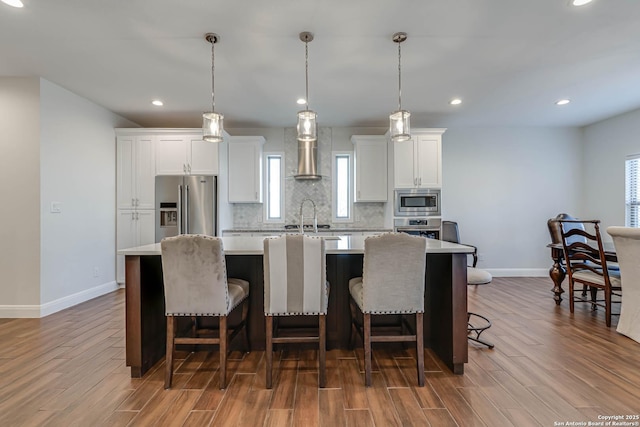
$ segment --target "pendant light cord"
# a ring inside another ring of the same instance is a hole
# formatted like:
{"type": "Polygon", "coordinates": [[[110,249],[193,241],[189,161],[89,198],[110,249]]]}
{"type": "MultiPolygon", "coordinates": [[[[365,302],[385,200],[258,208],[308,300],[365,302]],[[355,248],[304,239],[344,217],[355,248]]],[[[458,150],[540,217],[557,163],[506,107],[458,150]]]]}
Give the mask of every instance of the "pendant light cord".
{"type": "Polygon", "coordinates": [[[399,104],[398,111],[402,111],[401,102],[401,42],[398,42],[398,66],[399,80],[398,78],[399,84],[399,104]]]}
{"type": "Polygon", "coordinates": [[[215,94],[214,85],[215,79],[214,81],[215,61],[215,44],[216,40],[214,35],[211,40],[212,50],[211,54],[212,62],[211,70],[212,80],[211,89],[212,87],[212,112],[216,111],[215,110],[215,94]]]}
{"type": "Polygon", "coordinates": [[[306,38],[305,40],[305,83],[306,89],[305,93],[306,109],[308,112],[309,108],[308,85],[308,42],[306,38]]]}

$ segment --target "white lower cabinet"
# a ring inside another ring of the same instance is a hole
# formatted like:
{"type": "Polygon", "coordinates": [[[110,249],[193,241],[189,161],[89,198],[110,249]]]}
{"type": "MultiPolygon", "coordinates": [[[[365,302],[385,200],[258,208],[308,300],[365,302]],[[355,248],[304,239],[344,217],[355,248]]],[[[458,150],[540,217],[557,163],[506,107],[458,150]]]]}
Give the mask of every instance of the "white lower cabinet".
{"type": "MultiPolygon", "coordinates": [[[[117,211],[117,250],[154,243],[155,241],[155,210],[137,210],[123,209],[117,211]]],[[[117,283],[125,283],[125,264],[123,255],[117,255],[116,264],[117,269],[116,274],[117,283]]]]}

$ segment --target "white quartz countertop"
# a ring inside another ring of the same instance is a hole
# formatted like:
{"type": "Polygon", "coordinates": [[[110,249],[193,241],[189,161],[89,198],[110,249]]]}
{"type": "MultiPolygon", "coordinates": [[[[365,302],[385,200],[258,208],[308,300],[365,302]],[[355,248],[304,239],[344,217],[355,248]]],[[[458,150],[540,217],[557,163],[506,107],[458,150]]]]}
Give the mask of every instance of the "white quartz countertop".
{"type": "MultiPolygon", "coordinates": [[[[228,255],[263,255],[263,243],[264,237],[234,236],[222,236],[224,252],[228,255]]],[[[326,254],[360,254],[364,253],[364,244],[365,236],[338,236],[325,239],[326,254]]],[[[475,250],[469,246],[432,239],[427,239],[427,246],[426,253],[471,253],[475,250]]],[[[132,255],[136,256],[149,255],[161,255],[160,243],[156,243],[142,246],[119,250],[118,255],[132,255]]]]}

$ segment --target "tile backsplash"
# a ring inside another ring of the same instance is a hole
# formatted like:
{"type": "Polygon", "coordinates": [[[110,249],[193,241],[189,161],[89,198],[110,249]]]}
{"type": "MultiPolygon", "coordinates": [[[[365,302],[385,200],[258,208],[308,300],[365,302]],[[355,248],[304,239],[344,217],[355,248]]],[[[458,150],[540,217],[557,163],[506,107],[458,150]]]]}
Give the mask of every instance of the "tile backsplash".
{"type": "MultiPolygon", "coordinates": [[[[322,175],[322,179],[315,181],[294,180],[293,176],[297,171],[298,146],[296,138],[296,130],[292,128],[284,129],[285,176],[285,224],[295,224],[299,223],[300,205],[303,199],[309,198],[315,202],[317,211],[318,224],[329,224],[334,228],[383,228],[385,203],[354,203],[353,222],[345,223],[332,223],[331,200],[332,181],[331,172],[332,129],[320,127],[318,131],[318,173],[322,175]]],[[[276,224],[264,222],[263,204],[233,204],[233,228],[273,228],[276,224]]],[[[305,218],[312,218],[313,211],[311,203],[305,203],[304,208],[305,218]]]]}

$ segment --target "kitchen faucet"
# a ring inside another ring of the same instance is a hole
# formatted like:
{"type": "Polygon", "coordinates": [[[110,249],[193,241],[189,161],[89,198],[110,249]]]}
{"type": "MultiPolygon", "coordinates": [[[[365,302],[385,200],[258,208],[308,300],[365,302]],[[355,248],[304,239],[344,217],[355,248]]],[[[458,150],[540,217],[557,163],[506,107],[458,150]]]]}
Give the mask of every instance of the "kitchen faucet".
{"type": "Polygon", "coordinates": [[[314,233],[318,233],[317,222],[317,214],[316,205],[315,203],[312,199],[306,198],[302,200],[300,207],[300,233],[304,235],[304,224],[303,207],[305,202],[307,201],[311,202],[311,203],[313,207],[313,219],[314,233]]]}

